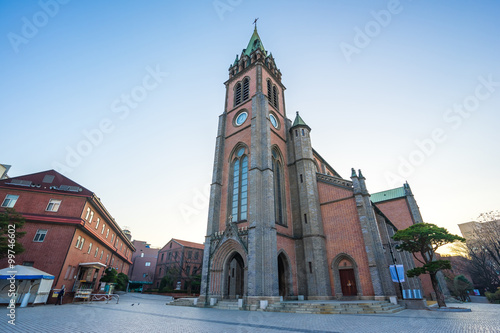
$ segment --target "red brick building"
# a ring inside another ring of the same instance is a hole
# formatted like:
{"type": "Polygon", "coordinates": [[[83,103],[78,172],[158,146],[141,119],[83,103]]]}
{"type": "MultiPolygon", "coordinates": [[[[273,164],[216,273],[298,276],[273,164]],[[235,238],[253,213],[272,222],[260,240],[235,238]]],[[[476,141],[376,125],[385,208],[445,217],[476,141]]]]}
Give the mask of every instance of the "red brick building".
{"type": "MultiPolygon", "coordinates": [[[[69,297],[76,291],[85,289],[94,293],[99,291],[98,281],[106,268],[114,268],[119,272],[128,273],[134,247],[97,196],[92,192],[68,178],[53,170],[0,180],[0,209],[13,208],[25,218],[26,222],[22,230],[27,232],[19,241],[26,251],[16,256],[16,264],[31,266],[55,276],[53,288],[58,289],[65,285],[69,297]]],[[[3,258],[0,262],[0,268],[7,267],[7,260],[3,258]]]]}
{"type": "MultiPolygon", "coordinates": [[[[156,288],[160,288],[160,283],[163,277],[168,274],[172,274],[173,282],[172,289],[185,290],[190,289],[190,285],[193,281],[193,277],[201,274],[203,259],[203,252],[204,246],[202,244],[176,239],[172,239],[158,252],[158,256],[156,266],[156,272],[153,286],[156,288]]],[[[199,290],[193,289],[192,292],[199,292],[199,290]]]]}
{"type": "Polygon", "coordinates": [[[146,290],[152,287],[155,274],[159,248],[153,248],[145,241],[134,240],[132,243],[136,250],[132,256],[132,261],[133,263],[130,267],[128,276],[130,281],[129,290],[146,290]]]}

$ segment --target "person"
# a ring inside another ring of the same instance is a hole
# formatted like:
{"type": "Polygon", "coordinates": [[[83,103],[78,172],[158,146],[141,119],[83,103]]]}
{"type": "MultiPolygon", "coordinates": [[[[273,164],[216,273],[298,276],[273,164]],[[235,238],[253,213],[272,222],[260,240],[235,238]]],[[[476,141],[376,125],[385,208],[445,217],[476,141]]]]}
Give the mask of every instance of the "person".
{"type": "Polygon", "coordinates": [[[65,287],[64,284],[58,294],[56,302],[55,306],[56,305],[62,305],[63,295],[64,297],[65,291],[65,287]]]}

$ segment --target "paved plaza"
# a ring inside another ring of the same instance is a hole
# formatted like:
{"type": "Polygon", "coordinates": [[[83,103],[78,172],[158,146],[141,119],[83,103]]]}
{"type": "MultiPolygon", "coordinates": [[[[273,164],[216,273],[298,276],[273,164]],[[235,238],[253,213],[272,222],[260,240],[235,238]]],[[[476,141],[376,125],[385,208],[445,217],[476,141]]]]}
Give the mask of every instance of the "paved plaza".
{"type": "Polygon", "coordinates": [[[8,325],[7,309],[3,307],[0,324],[0,332],[180,332],[184,333],[197,332],[233,332],[237,333],[250,332],[254,333],[267,332],[304,332],[308,333],[333,332],[500,332],[500,305],[481,303],[452,304],[456,306],[470,308],[473,312],[441,312],[422,310],[404,310],[395,314],[354,315],[342,314],[327,315],[237,311],[200,308],[169,306],[164,305],[170,299],[164,296],[129,293],[121,296],[119,304],[114,303],[96,302],[89,304],[67,304],[60,306],[46,305],[16,309],[16,326],[8,325]]]}

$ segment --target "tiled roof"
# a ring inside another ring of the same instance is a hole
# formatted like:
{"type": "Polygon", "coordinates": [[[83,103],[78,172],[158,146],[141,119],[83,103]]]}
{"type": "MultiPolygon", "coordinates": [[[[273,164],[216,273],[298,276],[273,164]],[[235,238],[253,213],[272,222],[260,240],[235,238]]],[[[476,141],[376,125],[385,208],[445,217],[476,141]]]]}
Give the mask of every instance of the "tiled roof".
{"type": "Polygon", "coordinates": [[[201,249],[203,250],[204,249],[204,245],[203,244],[187,241],[176,239],[171,239],[174,241],[182,245],[182,246],[194,248],[201,249]]]}
{"type": "Polygon", "coordinates": [[[399,187],[401,188],[397,188],[380,192],[371,194],[371,198],[370,198],[372,202],[376,203],[380,202],[404,197],[406,196],[404,187],[399,187]]]}
{"type": "Polygon", "coordinates": [[[68,194],[88,196],[92,196],[93,193],[89,190],[54,170],[48,170],[46,171],[4,179],[0,180],[0,186],[12,186],[13,188],[26,189],[37,191],[41,191],[48,192],[46,191],[56,192],[62,194],[68,194]]]}

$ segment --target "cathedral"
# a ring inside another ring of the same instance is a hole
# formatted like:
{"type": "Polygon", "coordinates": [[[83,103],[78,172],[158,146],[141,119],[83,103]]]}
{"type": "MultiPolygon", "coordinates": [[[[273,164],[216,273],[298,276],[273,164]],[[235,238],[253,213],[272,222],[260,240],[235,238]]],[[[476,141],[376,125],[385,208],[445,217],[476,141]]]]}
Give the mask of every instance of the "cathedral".
{"type": "Polygon", "coordinates": [[[405,272],[416,265],[409,253],[398,252],[391,237],[395,231],[423,221],[408,183],[398,188],[370,194],[361,171],[352,169],[350,179],[344,179],[335,170],[311,145],[311,129],[298,112],[289,119],[285,109],[284,86],[281,80],[282,75],[271,53],[266,50],[256,28],[247,46],[229,67],[229,79],[225,82],[226,92],[224,111],[219,117],[203,263],[200,302],[207,302],[211,299],[242,299],[248,304],[256,304],[260,299],[272,302],[289,299],[325,300],[334,299],[389,299],[392,295],[402,299],[419,299],[430,292],[430,285],[423,279],[406,277],[405,272]]]}

